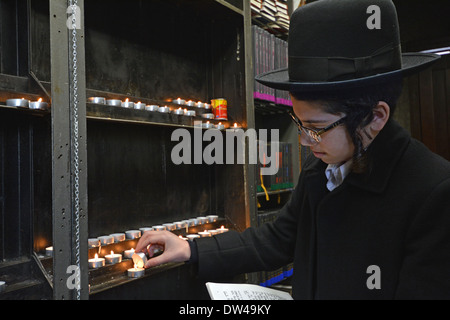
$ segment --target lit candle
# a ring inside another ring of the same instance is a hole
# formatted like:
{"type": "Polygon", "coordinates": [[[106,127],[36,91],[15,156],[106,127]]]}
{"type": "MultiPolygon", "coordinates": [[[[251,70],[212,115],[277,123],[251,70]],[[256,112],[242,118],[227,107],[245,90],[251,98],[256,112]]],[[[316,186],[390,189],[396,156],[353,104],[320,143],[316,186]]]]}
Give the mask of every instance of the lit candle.
{"type": "Polygon", "coordinates": [[[166,227],[166,230],[172,231],[176,229],[176,225],[173,223],[165,223],[162,225],[166,227]]]}
{"type": "Polygon", "coordinates": [[[116,106],[120,106],[122,105],[122,101],[118,99],[108,99],[107,101],[106,99],[106,103],[107,105],[116,106]]]}
{"type": "Polygon", "coordinates": [[[194,101],[190,100],[185,104],[188,106],[195,106],[196,104],[194,101]]]}
{"type": "Polygon", "coordinates": [[[184,115],[186,116],[190,116],[192,117],[196,115],[196,112],[193,110],[189,110],[185,109],[184,115]]]}
{"type": "Polygon", "coordinates": [[[130,102],[128,98],[123,102],[122,103],[122,107],[127,108],[134,108],[134,102],[130,102]]]}
{"type": "Polygon", "coordinates": [[[139,102],[134,105],[134,109],[140,110],[144,110],[146,108],[146,104],[141,102],[139,102]]]}
{"type": "Polygon", "coordinates": [[[141,237],[141,231],[139,230],[127,230],[129,231],[125,231],[126,237],[128,239],[136,239],[141,237]]]}
{"type": "Polygon", "coordinates": [[[23,107],[27,108],[29,107],[29,103],[30,101],[23,98],[21,99],[8,99],[6,100],[6,104],[7,106],[18,107],[23,107]]]}
{"type": "Polygon", "coordinates": [[[203,123],[202,127],[208,129],[213,128],[214,126],[213,124],[208,121],[205,123],[203,123]]]}
{"type": "Polygon", "coordinates": [[[211,105],[207,103],[205,103],[204,106],[205,109],[210,109],[211,107],[211,105]]]}
{"type": "Polygon", "coordinates": [[[48,103],[42,101],[42,99],[41,97],[38,101],[34,101],[29,103],[29,108],[32,109],[39,109],[43,110],[47,109],[48,105],[48,103]]]}
{"type": "Polygon", "coordinates": [[[139,268],[143,268],[144,267],[146,262],[147,262],[147,257],[145,253],[141,252],[140,252],[132,255],[133,264],[139,268]]]}
{"type": "Polygon", "coordinates": [[[217,229],[215,230],[208,230],[209,233],[210,231],[211,236],[213,236],[220,233],[217,229]]]}
{"type": "Polygon", "coordinates": [[[175,114],[180,115],[184,115],[184,111],[181,107],[178,109],[176,109],[172,112],[175,114]]]}
{"type": "Polygon", "coordinates": [[[109,235],[114,238],[114,242],[117,243],[125,240],[126,239],[126,235],[123,233],[116,233],[109,235]]]}
{"type": "Polygon", "coordinates": [[[170,112],[170,108],[166,106],[162,106],[164,107],[159,107],[158,111],[162,113],[168,113],[170,112]]]}
{"type": "Polygon", "coordinates": [[[179,98],[175,100],[173,100],[173,103],[181,105],[184,105],[185,104],[185,100],[183,100],[179,98]]]}
{"type": "Polygon", "coordinates": [[[90,248],[99,247],[100,245],[101,244],[99,239],[97,238],[91,238],[89,239],[88,240],[88,247],[90,248]]]}
{"type": "Polygon", "coordinates": [[[197,217],[199,225],[200,224],[204,224],[208,223],[208,219],[205,217],[197,217]]]}
{"type": "Polygon", "coordinates": [[[216,222],[218,218],[218,215],[209,215],[205,217],[207,218],[209,222],[216,222]]]}
{"type": "Polygon", "coordinates": [[[196,234],[189,234],[185,236],[187,237],[189,241],[194,241],[195,238],[200,238],[200,235],[196,234]]]}
{"type": "Polygon", "coordinates": [[[106,104],[106,99],[103,97],[91,97],[87,99],[89,103],[98,104],[106,104]]]}
{"type": "Polygon", "coordinates": [[[206,105],[202,102],[198,101],[196,105],[198,108],[204,108],[205,106],[206,105]]]}
{"type": "Polygon", "coordinates": [[[174,224],[176,228],[176,229],[180,229],[185,228],[187,224],[186,223],[185,221],[176,221],[178,222],[174,222],[174,224]]]}
{"type": "Polygon", "coordinates": [[[220,232],[218,233],[223,233],[228,232],[229,229],[224,227],[225,226],[221,226],[221,228],[215,229],[220,232]]]}
{"type": "Polygon", "coordinates": [[[203,115],[202,113],[202,118],[207,119],[214,119],[214,114],[210,113],[204,113],[203,115]]]}
{"type": "Polygon", "coordinates": [[[220,130],[221,130],[225,129],[225,127],[220,121],[218,125],[216,125],[216,128],[220,130]]]}
{"type": "Polygon", "coordinates": [[[111,253],[109,255],[105,255],[106,263],[110,264],[114,264],[119,263],[122,261],[122,255],[120,254],[114,254],[114,253],[112,250],[111,253]]]}
{"type": "Polygon", "coordinates": [[[209,231],[205,230],[201,232],[198,232],[198,235],[200,235],[200,237],[211,237],[211,233],[209,231]]]}
{"type": "Polygon", "coordinates": [[[135,263],[134,267],[127,270],[128,276],[128,277],[132,278],[136,278],[144,276],[145,272],[145,269],[143,268],[139,268],[135,263]]]}
{"type": "Polygon", "coordinates": [[[49,257],[52,257],[53,255],[53,246],[48,247],[46,249],[46,253],[45,255],[49,257]]]}
{"type": "Polygon", "coordinates": [[[6,282],[2,281],[0,281],[0,293],[6,290],[6,282]]]}
{"type": "Polygon", "coordinates": [[[157,111],[159,110],[159,106],[157,105],[147,105],[145,108],[145,110],[150,111],[157,111]]]}
{"type": "Polygon", "coordinates": [[[96,255],[95,253],[95,258],[91,259],[88,260],[88,262],[89,268],[94,269],[105,266],[105,259],[103,258],[99,258],[97,253],[96,255]]]}
{"type": "Polygon", "coordinates": [[[126,250],[124,252],[124,258],[127,259],[131,259],[133,255],[135,252],[134,248],[130,248],[132,249],[126,250]]]}
{"type": "Polygon", "coordinates": [[[100,240],[100,244],[102,245],[106,245],[114,243],[114,238],[111,236],[101,236],[97,238],[100,240]]]}

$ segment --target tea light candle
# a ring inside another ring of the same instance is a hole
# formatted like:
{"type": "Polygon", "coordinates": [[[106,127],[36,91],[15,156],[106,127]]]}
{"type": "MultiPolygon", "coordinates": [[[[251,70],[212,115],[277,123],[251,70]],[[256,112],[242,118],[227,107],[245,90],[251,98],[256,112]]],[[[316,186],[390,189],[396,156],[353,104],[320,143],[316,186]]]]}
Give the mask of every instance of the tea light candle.
{"type": "Polygon", "coordinates": [[[139,102],[135,104],[134,107],[135,109],[140,110],[144,110],[146,108],[146,104],[141,102],[139,102]]]}
{"type": "Polygon", "coordinates": [[[46,252],[45,255],[49,257],[52,257],[53,255],[53,246],[48,247],[46,248],[46,252]]]}
{"type": "Polygon", "coordinates": [[[214,114],[210,113],[204,113],[203,115],[202,113],[202,118],[207,119],[214,119],[214,114]]]}
{"type": "Polygon", "coordinates": [[[146,262],[147,262],[147,257],[145,253],[141,252],[140,252],[132,255],[132,259],[135,266],[139,268],[143,268],[144,267],[146,262]]]}
{"type": "Polygon", "coordinates": [[[106,99],[106,103],[107,105],[116,106],[120,106],[122,105],[122,101],[117,99],[108,99],[107,101],[106,99]]]}
{"type": "Polygon", "coordinates": [[[172,101],[172,102],[176,104],[183,105],[185,104],[185,100],[179,98],[172,101]]]}
{"type": "Polygon", "coordinates": [[[138,229],[140,230],[142,234],[147,231],[151,231],[154,229],[151,227],[142,227],[138,229]]]}
{"type": "Polygon", "coordinates": [[[196,112],[193,110],[185,110],[184,115],[187,116],[191,116],[191,117],[196,115],[196,112]]]}
{"type": "Polygon", "coordinates": [[[198,232],[198,235],[201,237],[211,237],[211,233],[209,231],[205,230],[201,232],[198,232]]]}
{"type": "Polygon", "coordinates": [[[204,224],[208,223],[208,219],[205,217],[197,217],[199,224],[204,224]]]}
{"type": "Polygon", "coordinates": [[[138,278],[144,276],[145,272],[145,269],[143,268],[138,268],[136,264],[135,263],[134,267],[127,270],[128,276],[128,277],[133,278],[138,278]]]}
{"type": "Polygon", "coordinates": [[[216,125],[216,128],[220,130],[221,130],[225,129],[225,125],[223,125],[223,124],[219,122],[220,123],[216,125]]]}
{"type": "Polygon", "coordinates": [[[210,129],[214,127],[214,125],[208,121],[205,123],[203,123],[202,127],[208,129],[210,129]]]}
{"type": "Polygon", "coordinates": [[[184,115],[184,111],[181,107],[178,109],[176,109],[172,112],[175,114],[180,115],[184,115]]]}
{"type": "Polygon", "coordinates": [[[187,237],[189,241],[194,241],[194,239],[199,238],[200,238],[200,235],[196,234],[189,234],[185,236],[187,237]]]}
{"type": "Polygon", "coordinates": [[[134,108],[134,102],[130,102],[128,98],[123,102],[122,102],[121,106],[125,108],[134,108]]]}
{"type": "Polygon", "coordinates": [[[186,220],[183,220],[183,222],[185,222],[187,227],[194,226],[195,226],[195,219],[190,219],[186,220]]]}
{"type": "Polygon", "coordinates": [[[88,98],[88,100],[89,103],[98,104],[104,104],[106,103],[106,99],[103,97],[92,97],[88,98]]]}
{"type": "Polygon", "coordinates": [[[150,111],[157,111],[159,110],[159,106],[157,105],[147,105],[145,108],[145,110],[150,111]]]}
{"type": "Polygon", "coordinates": [[[195,106],[196,104],[194,101],[190,100],[185,104],[188,106],[195,106]]]}
{"type": "Polygon", "coordinates": [[[139,230],[127,230],[129,231],[125,231],[126,237],[128,239],[136,239],[140,237],[141,237],[141,231],[139,230]]]}
{"type": "Polygon", "coordinates": [[[208,231],[211,235],[212,236],[213,236],[220,233],[217,229],[215,230],[208,230],[208,231]]]}
{"type": "Polygon", "coordinates": [[[176,229],[176,225],[173,223],[165,223],[162,225],[166,227],[166,230],[172,231],[176,229]]]}
{"type": "Polygon", "coordinates": [[[126,237],[125,233],[116,233],[109,235],[112,236],[114,238],[114,242],[118,243],[119,242],[123,241],[127,238],[126,237]]]}
{"type": "Polygon", "coordinates": [[[88,240],[88,247],[90,248],[99,247],[100,245],[101,244],[99,239],[97,238],[91,238],[89,239],[88,240]]]}
{"type": "Polygon", "coordinates": [[[114,264],[119,263],[122,261],[122,255],[120,254],[114,254],[114,253],[112,250],[111,253],[109,255],[105,255],[106,263],[110,264],[114,264]]]}
{"type": "Polygon", "coordinates": [[[100,244],[102,245],[106,245],[114,243],[114,238],[111,236],[101,236],[97,238],[100,240],[100,244]]]}
{"type": "Polygon", "coordinates": [[[6,282],[2,281],[0,281],[0,293],[5,291],[6,289],[6,282]]]}
{"type": "Polygon", "coordinates": [[[96,255],[95,253],[95,258],[91,259],[88,260],[88,264],[89,268],[94,269],[105,266],[105,259],[103,258],[99,258],[97,253],[96,255]]]}
{"type": "Polygon", "coordinates": [[[133,255],[135,252],[134,248],[130,248],[132,249],[126,250],[124,251],[123,255],[125,259],[131,259],[133,255]]]}
{"type": "Polygon", "coordinates": [[[164,107],[159,107],[158,111],[162,113],[168,113],[170,112],[170,108],[166,106],[162,106],[164,107]]]}
{"type": "Polygon", "coordinates": [[[6,104],[7,106],[18,107],[23,107],[27,108],[29,107],[29,103],[30,101],[23,98],[21,99],[8,99],[6,100],[6,104]]]}
{"type": "Polygon", "coordinates": [[[166,230],[166,227],[161,225],[156,225],[158,226],[153,226],[153,230],[158,231],[162,231],[166,230]]]}
{"type": "Polygon", "coordinates": [[[180,229],[185,228],[187,224],[185,223],[187,222],[181,221],[176,221],[178,222],[174,222],[174,224],[176,228],[176,229],[180,229]]]}
{"type": "Polygon", "coordinates": [[[46,110],[48,106],[48,103],[42,101],[42,99],[41,97],[38,101],[34,101],[29,103],[29,108],[32,109],[37,109],[46,110]]]}
{"type": "Polygon", "coordinates": [[[228,232],[229,229],[224,227],[225,226],[221,226],[221,228],[215,229],[220,232],[218,233],[223,233],[228,232]]]}
{"type": "Polygon", "coordinates": [[[216,222],[218,218],[218,215],[209,215],[205,217],[207,218],[209,222],[216,222]]]}
{"type": "Polygon", "coordinates": [[[205,109],[210,109],[211,107],[211,105],[207,103],[205,103],[204,106],[205,109]]]}
{"type": "Polygon", "coordinates": [[[198,108],[204,108],[205,104],[202,102],[198,101],[196,105],[198,108]]]}

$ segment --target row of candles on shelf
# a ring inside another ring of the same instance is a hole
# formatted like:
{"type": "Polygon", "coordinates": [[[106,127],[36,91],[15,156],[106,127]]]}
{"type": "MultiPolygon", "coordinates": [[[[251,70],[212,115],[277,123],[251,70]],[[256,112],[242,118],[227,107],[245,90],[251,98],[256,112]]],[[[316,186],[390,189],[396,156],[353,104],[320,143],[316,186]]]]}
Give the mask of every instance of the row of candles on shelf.
{"type": "Polygon", "coordinates": [[[42,98],[40,98],[36,101],[31,101],[27,99],[23,98],[19,99],[7,99],[6,102],[6,106],[34,109],[46,110],[48,107],[48,103],[44,102],[42,98]]]}
{"type": "MultiPolygon", "coordinates": [[[[91,249],[99,246],[122,242],[128,239],[139,239],[144,231],[161,231],[165,230],[172,231],[186,228],[187,233],[189,227],[203,225],[209,223],[216,222],[218,218],[217,214],[204,217],[199,217],[171,223],[165,223],[161,225],[156,225],[152,227],[143,227],[138,230],[129,230],[122,233],[116,233],[109,235],[88,239],[88,245],[91,249]]],[[[145,272],[144,265],[147,260],[147,256],[143,253],[136,253],[133,247],[124,251],[123,254],[111,252],[102,258],[96,253],[94,258],[88,260],[88,265],[90,269],[96,269],[105,266],[106,264],[111,265],[122,262],[122,259],[133,259],[134,267],[127,270],[128,276],[134,278],[143,276],[145,272]]],[[[188,234],[185,236],[179,236],[182,240],[192,241],[196,238],[205,237],[211,237],[217,234],[228,232],[228,228],[222,226],[217,229],[206,230],[193,234],[188,234]]],[[[46,248],[46,256],[53,256],[53,246],[46,248]]],[[[160,252],[153,252],[154,256],[160,252]]]]}
{"type": "MultiPolygon", "coordinates": [[[[170,112],[170,108],[166,106],[150,105],[140,102],[131,102],[128,97],[125,101],[118,99],[107,99],[103,97],[91,97],[87,99],[89,103],[110,105],[133,109],[153,111],[157,111],[161,112],[166,113],[170,112]]],[[[172,101],[172,103],[179,105],[185,105],[185,106],[201,108],[206,109],[210,109],[212,105],[200,101],[196,102],[192,101],[186,101],[179,98],[172,101]]],[[[195,111],[191,110],[192,112],[185,115],[191,116],[195,115],[195,111]]]]}

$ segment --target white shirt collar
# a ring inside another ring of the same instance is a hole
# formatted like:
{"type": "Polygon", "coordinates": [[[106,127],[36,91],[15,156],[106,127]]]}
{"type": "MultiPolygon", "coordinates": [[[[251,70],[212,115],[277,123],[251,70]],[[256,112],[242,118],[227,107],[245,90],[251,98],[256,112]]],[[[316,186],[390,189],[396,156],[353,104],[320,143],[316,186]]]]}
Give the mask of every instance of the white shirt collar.
{"type": "Polygon", "coordinates": [[[327,185],[326,185],[328,190],[331,191],[338,187],[340,185],[341,185],[345,178],[350,172],[351,171],[352,159],[351,159],[346,162],[340,165],[334,164],[329,164],[325,170],[325,174],[328,180],[327,185]]]}

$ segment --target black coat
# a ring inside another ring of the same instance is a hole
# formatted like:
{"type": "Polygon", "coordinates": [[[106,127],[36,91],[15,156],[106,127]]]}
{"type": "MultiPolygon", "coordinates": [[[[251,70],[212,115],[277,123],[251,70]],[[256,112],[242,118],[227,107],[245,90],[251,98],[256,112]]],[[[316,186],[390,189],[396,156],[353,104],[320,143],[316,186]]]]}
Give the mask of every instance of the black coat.
{"type": "Polygon", "coordinates": [[[389,121],[367,150],[372,161],[370,168],[365,174],[350,173],[341,186],[330,192],[326,189],[325,164],[318,159],[310,159],[301,172],[297,186],[290,200],[282,209],[279,217],[275,222],[255,228],[250,228],[241,233],[230,232],[211,238],[202,238],[197,241],[199,274],[209,280],[218,275],[228,275],[265,270],[270,271],[294,261],[293,293],[294,299],[450,299],[450,163],[431,152],[422,144],[414,139],[394,121],[389,121]],[[369,289],[368,282],[373,283],[374,276],[379,276],[381,287],[369,289]],[[371,270],[369,266],[377,266],[379,272],[371,270]]]}

